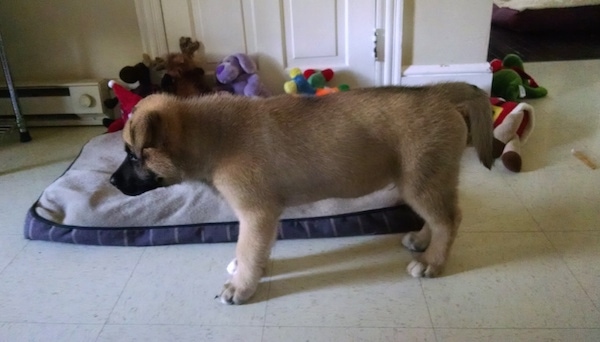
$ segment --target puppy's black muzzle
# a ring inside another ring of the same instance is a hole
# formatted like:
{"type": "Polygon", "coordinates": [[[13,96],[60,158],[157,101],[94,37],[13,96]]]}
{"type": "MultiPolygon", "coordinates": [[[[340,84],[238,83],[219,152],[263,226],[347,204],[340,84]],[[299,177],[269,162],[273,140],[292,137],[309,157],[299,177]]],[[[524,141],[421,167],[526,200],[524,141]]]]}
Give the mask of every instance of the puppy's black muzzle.
{"type": "Polygon", "coordinates": [[[136,196],[148,191],[155,189],[161,186],[162,180],[153,172],[144,167],[141,161],[128,154],[128,155],[123,162],[110,178],[110,183],[113,185],[126,195],[132,196],[136,196]]]}

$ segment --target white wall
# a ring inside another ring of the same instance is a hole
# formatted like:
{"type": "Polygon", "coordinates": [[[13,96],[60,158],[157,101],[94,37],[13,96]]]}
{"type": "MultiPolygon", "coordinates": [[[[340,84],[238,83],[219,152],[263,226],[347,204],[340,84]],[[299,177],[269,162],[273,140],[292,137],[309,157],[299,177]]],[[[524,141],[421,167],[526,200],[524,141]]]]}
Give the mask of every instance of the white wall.
{"type": "Polygon", "coordinates": [[[454,0],[450,1],[434,0],[405,0],[405,20],[403,27],[403,65],[457,64],[481,63],[486,61],[489,42],[492,8],[493,0],[454,0]]]}
{"type": "MultiPolygon", "coordinates": [[[[133,0],[0,0],[0,26],[10,61],[13,78],[18,81],[63,79],[68,78],[116,78],[121,67],[139,62],[143,51],[133,0]]],[[[405,21],[403,27],[403,65],[456,64],[481,63],[486,61],[489,38],[492,0],[405,0],[405,21]]]]}
{"type": "Polygon", "coordinates": [[[142,50],[141,39],[133,0],[0,0],[0,26],[14,81],[33,81],[44,80],[94,78],[102,77],[111,78],[118,77],[118,72],[123,66],[134,64],[142,60],[142,50]]]}

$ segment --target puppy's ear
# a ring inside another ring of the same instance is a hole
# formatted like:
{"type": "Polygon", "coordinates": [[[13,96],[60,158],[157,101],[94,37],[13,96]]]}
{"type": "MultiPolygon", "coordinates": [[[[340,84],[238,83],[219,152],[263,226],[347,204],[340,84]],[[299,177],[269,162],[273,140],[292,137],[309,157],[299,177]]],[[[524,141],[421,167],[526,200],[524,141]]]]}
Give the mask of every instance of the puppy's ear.
{"type": "Polygon", "coordinates": [[[136,120],[135,125],[130,126],[131,132],[131,137],[136,155],[141,156],[142,154],[142,149],[149,148],[160,146],[164,143],[164,136],[162,128],[161,130],[162,121],[159,112],[155,111],[152,111],[136,120]]]}

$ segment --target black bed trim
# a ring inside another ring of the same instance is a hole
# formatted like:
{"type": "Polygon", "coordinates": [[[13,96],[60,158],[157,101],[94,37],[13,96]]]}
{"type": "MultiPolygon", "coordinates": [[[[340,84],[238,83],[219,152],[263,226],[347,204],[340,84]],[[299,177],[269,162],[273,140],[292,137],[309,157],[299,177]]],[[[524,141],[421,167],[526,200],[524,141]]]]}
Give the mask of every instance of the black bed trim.
{"type": "MultiPolygon", "coordinates": [[[[25,219],[24,236],[28,239],[88,245],[133,246],[150,246],[176,244],[236,242],[238,235],[238,222],[232,222],[192,224],[191,225],[143,227],[82,227],[56,224],[35,213],[35,204],[28,212],[25,219]]],[[[339,237],[399,233],[420,229],[424,222],[406,205],[333,216],[296,219],[287,219],[281,220],[278,229],[278,239],[297,239],[339,237]]]]}
{"type": "MultiPolygon", "coordinates": [[[[187,225],[136,227],[100,227],[64,225],[53,222],[39,215],[36,210],[40,196],[27,212],[24,225],[24,235],[26,239],[89,245],[130,246],[150,246],[176,244],[237,242],[238,232],[238,222],[203,223],[187,225]]],[[[420,229],[425,222],[405,204],[397,206],[330,216],[293,219],[282,219],[278,227],[278,239],[295,239],[341,237],[364,235],[374,235],[406,232],[420,229]]],[[[58,179],[63,176],[72,166],[82,153],[83,147],[77,156],[58,179]]]]}

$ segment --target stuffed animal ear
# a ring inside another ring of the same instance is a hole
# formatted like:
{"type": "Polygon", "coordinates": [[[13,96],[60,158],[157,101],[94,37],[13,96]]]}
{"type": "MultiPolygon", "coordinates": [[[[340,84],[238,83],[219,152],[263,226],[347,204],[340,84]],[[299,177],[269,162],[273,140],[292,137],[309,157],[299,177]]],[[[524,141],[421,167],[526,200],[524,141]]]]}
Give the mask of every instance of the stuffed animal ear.
{"type": "Polygon", "coordinates": [[[129,84],[135,83],[138,80],[136,68],[132,66],[125,66],[120,70],[119,74],[119,78],[123,81],[129,84]]]}
{"type": "Polygon", "coordinates": [[[150,67],[152,65],[152,61],[150,57],[147,53],[143,53],[142,56],[143,63],[148,67],[150,67]]]}
{"type": "Polygon", "coordinates": [[[330,82],[334,75],[334,71],[332,69],[328,68],[321,71],[321,72],[324,77],[326,82],[330,82]]]}
{"type": "Polygon", "coordinates": [[[164,58],[160,57],[155,57],[152,67],[157,71],[161,71],[166,69],[166,61],[164,58]]]}
{"type": "Polygon", "coordinates": [[[185,54],[191,57],[200,47],[200,42],[198,41],[193,41],[191,37],[182,37],[184,36],[180,37],[179,44],[181,53],[185,54]]]}
{"type": "Polygon", "coordinates": [[[304,77],[307,79],[311,76],[316,73],[316,70],[314,69],[306,69],[303,73],[304,77]]]}
{"type": "Polygon", "coordinates": [[[252,74],[257,72],[257,67],[253,60],[247,55],[242,53],[239,53],[234,55],[238,60],[241,67],[246,73],[252,74]]]}

